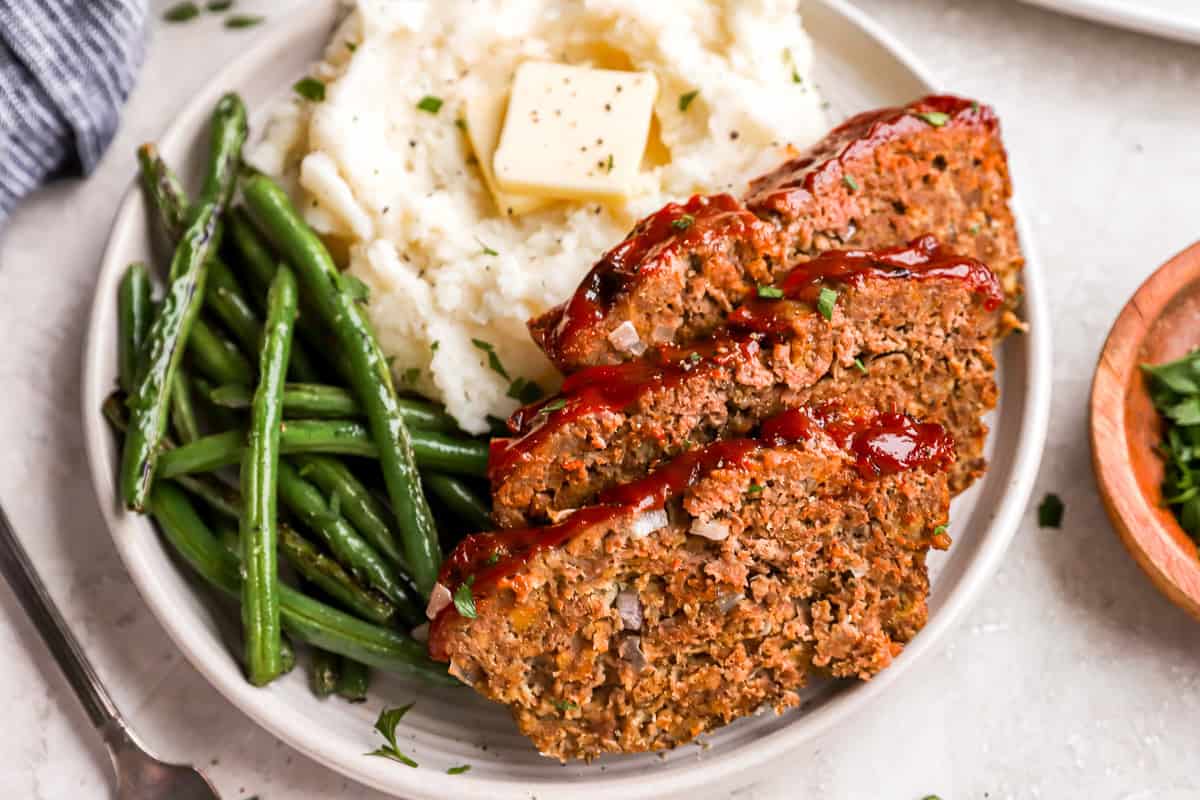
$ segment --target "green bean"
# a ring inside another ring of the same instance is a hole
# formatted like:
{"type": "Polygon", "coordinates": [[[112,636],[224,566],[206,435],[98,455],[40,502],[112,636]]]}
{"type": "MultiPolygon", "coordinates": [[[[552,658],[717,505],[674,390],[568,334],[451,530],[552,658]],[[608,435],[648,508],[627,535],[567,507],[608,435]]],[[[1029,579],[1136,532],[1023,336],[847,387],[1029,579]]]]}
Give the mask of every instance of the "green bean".
{"type": "MultiPolygon", "coordinates": [[[[362,621],[311,598],[287,585],[279,587],[282,624],[291,636],[312,645],[382,669],[421,678],[438,685],[458,685],[457,681],[448,675],[444,666],[430,660],[423,645],[397,631],[362,621]]],[[[157,482],[153,488],[149,508],[165,537],[184,560],[205,580],[230,595],[239,597],[240,573],[236,557],[223,548],[200,518],[184,492],[170,482],[157,482]]]]}
{"type": "Polygon", "coordinates": [[[181,365],[174,375],[171,390],[172,396],[169,410],[171,426],[180,441],[184,443],[189,443],[200,438],[199,428],[196,418],[192,399],[190,378],[185,370],[181,365]]]}
{"type": "Polygon", "coordinates": [[[217,384],[230,383],[250,384],[254,382],[254,368],[252,364],[234,343],[202,317],[195,319],[187,344],[191,364],[196,371],[217,384]]]}
{"type": "Polygon", "coordinates": [[[402,582],[396,571],[342,516],[336,503],[329,503],[318,489],[299,475],[295,467],[287,461],[281,461],[278,466],[280,501],[309,529],[320,537],[340,564],[393,602],[404,616],[414,623],[421,617],[406,593],[402,582]]]}
{"type": "Polygon", "coordinates": [[[486,531],[495,528],[492,522],[488,505],[474,494],[468,486],[458,479],[444,474],[424,471],[422,475],[425,485],[456,515],[473,527],[472,531],[486,531]]]}
{"type": "Polygon", "coordinates": [[[342,659],[340,675],[336,685],[337,694],[351,703],[361,703],[366,701],[370,675],[368,667],[360,662],[350,659],[342,659]]]}
{"type": "Polygon", "coordinates": [[[150,203],[161,223],[168,239],[173,244],[182,236],[185,226],[187,206],[183,187],[177,176],[160,156],[154,144],[146,142],[138,150],[138,157],[143,188],[150,203]]]}
{"type": "Polygon", "coordinates": [[[119,287],[118,302],[119,334],[119,386],[128,393],[137,379],[142,348],[150,324],[152,313],[151,285],[146,264],[136,261],[128,267],[119,287]]]}
{"type": "Polygon", "coordinates": [[[335,691],[340,672],[341,658],[337,655],[319,648],[314,648],[311,653],[310,676],[310,688],[317,697],[323,698],[329,696],[335,691]]]}
{"type": "MultiPolygon", "coordinates": [[[[294,420],[283,423],[279,447],[282,454],[323,453],[377,458],[377,450],[366,428],[357,422],[344,420],[294,420]]],[[[239,463],[245,440],[244,430],[232,430],[203,437],[195,442],[161,454],[157,475],[164,478],[173,478],[177,475],[211,471],[239,463]]],[[[419,465],[435,471],[476,476],[486,475],[487,445],[474,440],[459,439],[431,432],[414,431],[412,438],[413,449],[419,465]]]]}
{"type": "Polygon", "coordinates": [[[215,427],[220,430],[228,430],[236,428],[241,424],[242,420],[240,416],[229,409],[213,403],[210,396],[214,387],[213,383],[202,376],[192,374],[192,381],[195,391],[195,395],[203,401],[206,413],[215,427]]]}
{"type": "MultiPolygon", "coordinates": [[[[228,226],[234,246],[240,258],[241,273],[249,286],[252,296],[265,297],[265,289],[278,266],[278,262],[255,228],[244,208],[236,206],[228,216],[228,226]]],[[[317,326],[301,325],[298,329],[298,334],[310,354],[324,354],[330,349],[328,340],[317,326]]],[[[306,298],[300,297],[300,316],[302,320],[318,318],[316,312],[306,298]]],[[[344,365],[337,362],[329,365],[331,373],[341,375],[344,371],[344,365]]],[[[322,365],[321,360],[311,359],[316,368],[322,365]]],[[[301,376],[300,380],[313,380],[301,376]]]]}
{"type": "Polygon", "coordinates": [[[322,553],[301,535],[286,525],[279,525],[279,541],[280,551],[298,574],[345,610],[352,612],[364,619],[380,624],[390,624],[395,617],[396,607],[379,593],[363,586],[336,561],[322,553]]]}
{"type": "Polygon", "coordinates": [[[173,377],[197,314],[205,283],[207,258],[217,220],[218,207],[210,203],[188,229],[175,253],[172,271],[180,274],[171,282],[147,337],[145,352],[146,362],[130,395],[131,422],[123,450],[120,485],[124,505],[133,510],[143,510],[147,501],[161,439],[165,431],[173,377]]]}
{"type": "Polygon", "coordinates": [[[201,500],[210,508],[235,521],[239,519],[242,512],[242,503],[240,494],[234,488],[212,475],[182,475],[172,479],[191,494],[201,500]]]}
{"type": "Polygon", "coordinates": [[[241,258],[243,273],[254,295],[265,297],[266,290],[278,265],[273,255],[259,236],[245,209],[239,206],[232,209],[228,217],[228,227],[231,239],[241,258]]]}
{"type": "Polygon", "coordinates": [[[228,205],[234,191],[237,174],[241,164],[241,151],[248,134],[248,127],[246,109],[240,97],[234,93],[227,93],[218,102],[213,114],[210,143],[210,157],[201,190],[196,201],[188,211],[187,222],[191,223],[202,213],[201,209],[208,204],[224,209],[228,205]]]}
{"type": "MultiPolygon", "coordinates": [[[[206,298],[206,304],[234,335],[243,351],[247,353],[257,352],[263,332],[262,324],[229,266],[222,260],[214,258],[210,266],[210,277],[206,298]]],[[[293,342],[288,374],[297,380],[313,381],[318,379],[320,372],[300,342],[293,342]]]]}
{"type": "MultiPolygon", "coordinates": [[[[361,407],[351,392],[343,388],[329,385],[308,383],[288,383],[284,390],[284,412],[287,417],[316,419],[325,418],[354,418],[362,415],[361,407]]],[[[457,423],[436,404],[422,400],[400,397],[397,402],[406,424],[413,428],[432,431],[459,432],[457,423]]],[[[243,385],[229,384],[215,389],[211,397],[214,403],[233,409],[249,408],[250,390],[243,385]]]]}
{"type": "Polygon", "coordinates": [[[409,431],[401,415],[388,366],[356,292],[340,274],[318,236],[300,219],[285,192],[265,177],[257,175],[244,183],[243,193],[254,218],[297,273],[308,297],[314,302],[319,318],[337,339],[339,359],[345,363],[352,388],[362,404],[379,453],[380,463],[391,503],[400,526],[407,564],[421,593],[427,597],[436,582],[441,556],[435,524],[422,490],[409,431]]]}
{"type": "MultiPolygon", "coordinates": [[[[256,355],[262,334],[261,321],[247,300],[232,270],[218,256],[213,255],[209,268],[209,277],[205,298],[205,305],[232,333],[246,355],[256,355]]],[[[153,145],[142,145],[138,152],[143,186],[170,241],[174,242],[179,235],[190,204],[183,186],[174,172],[158,154],[153,145]]],[[[290,370],[298,380],[315,380],[319,374],[306,352],[294,345],[290,370]]],[[[264,301],[269,283],[269,278],[262,290],[264,301]]]]}
{"type": "Polygon", "coordinates": [[[388,510],[362,483],[344,463],[327,455],[297,455],[292,459],[299,467],[299,475],[315,483],[327,496],[337,498],[343,515],[369,542],[394,564],[406,570],[403,555],[392,530],[387,522],[388,510]]]}
{"type": "Polygon", "coordinates": [[[296,314],[297,287],[291,269],[281,268],[276,274],[268,295],[268,313],[259,359],[260,380],[252,404],[251,423],[241,464],[240,476],[244,507],[240,523],[243,572],[242,595],[242,616],[247,649],[247,669],[250,681],[256,685],[265,685],[279,675],[279,641],[281,632],[279,615],[276,510],[280,428],[282,421],[282,389],[285,380],[296,314]]]}
{"type": "MultiPolygon", "coordinates": [[[[277,526],[279,552],[298,574],[344,608],[368,620],[382,624],[389,624],[395,617],[396,607],[377,592],[363,586],[338,563],[324,554],[288,525],[281,523],[277,526]]],[[[206,476],[182,476],[174,480],[192,495],[234,521],[240,520],[243,507],[242,498],[233,488],[206,476]]],[[[224,522],[217,525],[217,533],[222,542],[241,558],[241,536],[233,525],[224,522]]]]}

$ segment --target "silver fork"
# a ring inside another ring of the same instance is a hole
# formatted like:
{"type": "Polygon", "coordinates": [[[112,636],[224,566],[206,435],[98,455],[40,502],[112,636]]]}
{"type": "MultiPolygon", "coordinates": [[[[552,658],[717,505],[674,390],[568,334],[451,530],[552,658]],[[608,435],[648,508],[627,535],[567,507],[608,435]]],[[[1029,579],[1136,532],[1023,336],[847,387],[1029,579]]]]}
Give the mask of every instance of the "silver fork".
{"type": "Polygon", "coordinates": [[[0,571],[7,580],[102,737],[113,763],[117,778],[118,800],[220,800],[218,793],[204,775],[194,767],[166,763],[150,752],[139,740],[121,716],[50,597],[14,532],[4,509],[0,505],[0,571]]]}

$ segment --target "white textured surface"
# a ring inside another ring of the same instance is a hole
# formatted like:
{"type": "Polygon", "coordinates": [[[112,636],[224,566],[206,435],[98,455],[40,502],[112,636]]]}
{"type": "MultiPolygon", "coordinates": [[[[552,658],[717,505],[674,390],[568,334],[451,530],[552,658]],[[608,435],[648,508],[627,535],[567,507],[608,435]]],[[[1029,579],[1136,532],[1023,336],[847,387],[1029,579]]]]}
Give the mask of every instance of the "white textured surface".
{"type": "MultiPolygon", "coordinates": [[[[1015,176],[1034,220],[1056,319],[1055,411],[1038,493],[1057,490],[1068,506],[1063,531],[1038,531],[1031,514],[983,599],[941,649],[915,666],[881,702],[765,773],[745,776],[745,787],[713,787],[713,795],[746,798],[919,798],[932,791],[949,800],[965,798],[1180,798],[1200,796],[1195,750],[1200,628],[1155,593],[1118,544],[1100,506],[1090,474],[1085,405],[1092,367],[1108,327],[1124,299],[1152,268],[1191,242],[1200,228],[1200,151],[1193,147],[1199,124],[1200,49],[1111,30],[1001,0],[971,2],[859,0],[924,57],[949,88],[995,103],[1003,120],[1015,176]]],[[[0,292],[4,333],[0,341],[0,496],[69,620],[134,725],[167,756],[204,763],[227,798],[378,797],[289,751],[239,714],[184,663],[130,586],[100,522],[83,463],[76,387],[85,310],[116,200],[133,173],[133,146],[157,133],[213,70],[254,41],[255,30],[227,33],[212,20],[158,30],[118,141],[91,181],[58,184],[25,205],[0,234],[0,292]]],[[[6,589],[0,591],[0,706],[5,712],[0,748],[0,798],[109,797],[107,761],[75,702],[6,589]]],[[[302,3],[241,0],[238,9],[277,15],[302,3]]]]}

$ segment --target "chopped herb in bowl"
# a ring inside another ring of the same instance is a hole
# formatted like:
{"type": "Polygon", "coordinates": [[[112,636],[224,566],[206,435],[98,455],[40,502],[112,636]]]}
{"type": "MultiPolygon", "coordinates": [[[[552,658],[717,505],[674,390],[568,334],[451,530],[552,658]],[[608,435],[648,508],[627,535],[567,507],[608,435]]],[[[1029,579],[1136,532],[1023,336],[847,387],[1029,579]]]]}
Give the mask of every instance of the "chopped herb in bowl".
{"type": "Polygon", "coordinates": [[[1200,348],[1180,359],[1157,365],[1142,364],[1152,401],[1164,421],[1164,434],[1158,451],[1164,460],[1165,473],[1162,488],[1163,504],[1171,508],[1180,524],[1189,535],[1200,540],[1200,348]]]}

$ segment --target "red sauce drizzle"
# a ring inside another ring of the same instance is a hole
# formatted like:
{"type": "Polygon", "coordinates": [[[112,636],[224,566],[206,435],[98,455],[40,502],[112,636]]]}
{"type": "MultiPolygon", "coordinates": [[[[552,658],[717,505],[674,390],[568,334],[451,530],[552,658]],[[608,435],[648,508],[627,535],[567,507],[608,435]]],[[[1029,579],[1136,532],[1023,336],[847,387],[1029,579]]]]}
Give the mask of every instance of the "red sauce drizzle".
{"type": "Polygon", "coordinates": [[[733,196],[724,193],[710,196],[695,195],[684,204],[671,203],[639,222],[625,240],[605,253],[594,266],[569,301],[557,309],[558,318],[550,335],[548,350],[554,351],[581,330],[599,321],[639,276],[683,252],[710,246],[718,239],[745,236],[750,227],[762,223],[733,196]]]}
{"type": "Polygon", "coordinates": [[[782,337],[794,331],[796,317],[816,313],[812,307],[821,287],[829,283],[860,286],[866,279],[951,279],[961,281],[982,297],[986,309],[994,310],[1002,304],[1004,295],[997,277],[982,262],[948,253],[933,235],[924,235],[901,247],[880,251],[828,251],[796,267],[777,285],[784,297],[779,299],[752,298],[728,315],[727,326],[707,341],[687,346],[661,346],[650,350],[640,359],[620,364],[588,367],[567,377],[558,396],[518,409],[508,423],[516,438],[492,439],[489,457],[489,477],[495,484],[506,477],[558,429],[583,416],[607,409],[629,408],[645,391],[678,384],[692,373],[719,368],[733,359],[752,358],[764,344],[763,336],[782,337]]]}
{"type": "MultiPolygon", "coordinates": [[[[869,411],[854,415],[832,406],[788,410],[764,422],[758,440],[745,438],[725,440],[685,453],[641,479],[603,492],[595,505],[576,511],[564,520],[549,526],[507,530],[471,535],[461,542],[444,563],[438,580],[453,592],[470,579],[472,595],[477,597],[507,582],[512,585],[521,580],[518,574],[531,557],[544,550],[562,545],[584,530],[611,518],[658,509],[716,469],[739,466],[759,450],[803,442],[824,431],[840,447],[853,455],[859,475],[867,479],[919,468],[933,473],[947,468],[954,462],[954,439],[937,423],[919,423],[902,413],[869,411]]],[[[432,657],[445,660],[445,625],[458,613],[453,603],[441,611],[431,625],[429,645],[432,657]]]]}
{"type": "MultiPolygon", "coordinates": [[[[983,297],[984,307],[991,312],[998,309],[1004,301],[1004,293],[998,278],[986,265],[974,259],[953,254],[944,248],[935,236],[927,234],[914,239],[905,246],[880,251],[827,251],[792,269],[777,286],[785,299],[815,304],[822,286],[831,282],[860,287],[866,279],[954,279],[962,281],[973,291],[983,297]]],[[[755,332],[779,334],[792,330],[791,319],[796,310],[788,304],[760,297],[750,299],[734,310],[727,318],[727,325],[755,332]]]]}
{"type": "Polygon", "coordinates": [[[787,162],[775,170],[753,181],[746,199],[747,205],[755,209],[792,216],[801,209],[807,195],[815,194],[820,187],[840,181],[847,164],[868,155],[870,151],[898,138],[930,129],[932,124],[918,115],[931,113],[946,114],[949,118],[943,126],[978,126],[994,131],[999,122],[991,108],[968,99],[945,95],[933,95],[921,99],[907,106],[886,108],[859,114],[842,123],[804,155],[787,162]]]}

